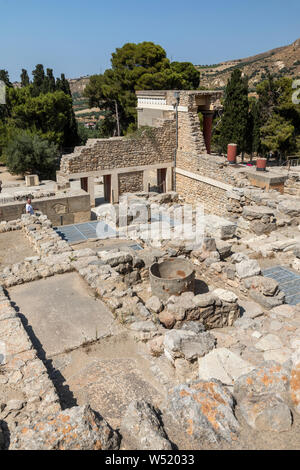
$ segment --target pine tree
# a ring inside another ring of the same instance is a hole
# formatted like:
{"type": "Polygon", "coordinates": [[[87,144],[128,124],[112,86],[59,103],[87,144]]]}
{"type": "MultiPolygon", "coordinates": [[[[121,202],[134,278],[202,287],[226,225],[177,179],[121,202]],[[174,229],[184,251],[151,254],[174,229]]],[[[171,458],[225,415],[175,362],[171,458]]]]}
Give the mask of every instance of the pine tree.
{"type": "Polygon", "coordinates": [[[243,152],[247,150],[247,145],[248,141],[247,137],[249,114],[248,89],[248,79],[243,77],[240,69],[233,70],[233,72],[228,82],[225,92],[224,111],[220,128],[219,144],[223,152],[227,152],[227,147],[229,143],[236,143],[238,146],[238,152],[243,152]]]}
{"type": "Polygon", "coordinates": [[[21,78],[21,87],[25,87],[29,85],[30,83],[29,77],[28,73],[26,69],[22,69],[21,78]]]}

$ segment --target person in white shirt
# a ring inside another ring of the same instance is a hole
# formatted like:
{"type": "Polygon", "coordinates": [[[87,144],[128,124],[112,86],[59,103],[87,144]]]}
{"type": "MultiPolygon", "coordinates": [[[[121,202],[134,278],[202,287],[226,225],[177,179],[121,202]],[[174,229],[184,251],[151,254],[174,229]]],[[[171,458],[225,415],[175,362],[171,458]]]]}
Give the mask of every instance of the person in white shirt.
{"type": "Polygon", "coordinates": [[[27,200],[26,209],[26,214],[34,215],[34,211],[32,206],[31,203],[31,199],[29,199],[27,200]]]}

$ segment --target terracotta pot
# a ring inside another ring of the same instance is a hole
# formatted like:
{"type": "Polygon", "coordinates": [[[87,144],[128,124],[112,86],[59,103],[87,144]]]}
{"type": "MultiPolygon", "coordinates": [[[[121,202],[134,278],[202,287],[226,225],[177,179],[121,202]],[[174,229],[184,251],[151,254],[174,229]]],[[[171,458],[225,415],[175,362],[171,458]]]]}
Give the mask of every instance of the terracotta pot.
{"type": "Polygon", "coordinates": [[[265,171],[267,166],[267,159],[265,158],[258,158],[256,162],[256,170],[259,171],[265,171]]]}
{"type": "Polygon", "coordinates": [[[227,153],[227,159],[230,164],[234,164],[236,163],[237,149],[237,144],[228,144],[227,153]]]}

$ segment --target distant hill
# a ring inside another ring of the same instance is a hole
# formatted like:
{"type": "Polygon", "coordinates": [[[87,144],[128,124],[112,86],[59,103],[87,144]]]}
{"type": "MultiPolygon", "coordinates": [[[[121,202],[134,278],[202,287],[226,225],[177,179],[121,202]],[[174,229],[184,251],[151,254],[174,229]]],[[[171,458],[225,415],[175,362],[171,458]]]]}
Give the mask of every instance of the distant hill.
{"type": "Polygon", "coordinates": [[[72,95],[74,95],[78,94],[78,96],[82,96],[84,90],[89,81],[90,77],[89,76],[85,76],[83,77],[72,79],[68,79],[72,95]]]}
{"type": "Polygon", "coordinates": [[[216,89],[224,89],[231,74],[235,68],[240,68],[249,78],[250,91],[254,91],[257,84],[266,78],[267,72],[271,73],[278,78],[282,76],[295,77],[300,78],[300,38],[292,44],[287,46],[277,48],[248,58],[229,61],[211,65],[195,65],[201,74],[201,86],[216,89]]]}

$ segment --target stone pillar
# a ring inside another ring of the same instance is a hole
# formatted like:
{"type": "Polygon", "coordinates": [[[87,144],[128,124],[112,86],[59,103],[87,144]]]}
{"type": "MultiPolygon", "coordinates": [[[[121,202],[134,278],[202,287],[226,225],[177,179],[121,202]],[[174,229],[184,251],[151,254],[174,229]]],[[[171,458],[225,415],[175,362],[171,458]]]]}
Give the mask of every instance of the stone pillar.
{"type": "Polygon", "coordinates": [[[95,199],[94,182],[94,177],[90,176],[89,178],[88,176],[88,191],[87,191],[90,195],[90,203],[91,207],[95,207],[95,199]]]}
{"type": "Polygon", "coordinates": [[[169,192],[173,190],[173,167],[169,167],[167,168],[166,177],[166,192],[169,192]]]}
{"type": "Polygon", "coordinates": [[[151,181],[150,172],[150,170],[144,170],[143,173],[143,189],[145,192],[149,192],[149,185],[151,181]]]}
{"type": "Polygon", "coordinates": [[[203,132],[206,148],[207,153],[210,154],[211,152],[211,143],[212,131],[212,127],[214,112],[206,111],[207,112],[203,112],[203,132]]]}
{"type": "Polygon", "coordinates": [[[113,172],[111,176],[111,183],[112,199],[111,197],[112,204],[120,202],[119,201],[119,181],[118,174],[117,172],[113,172]]]}

